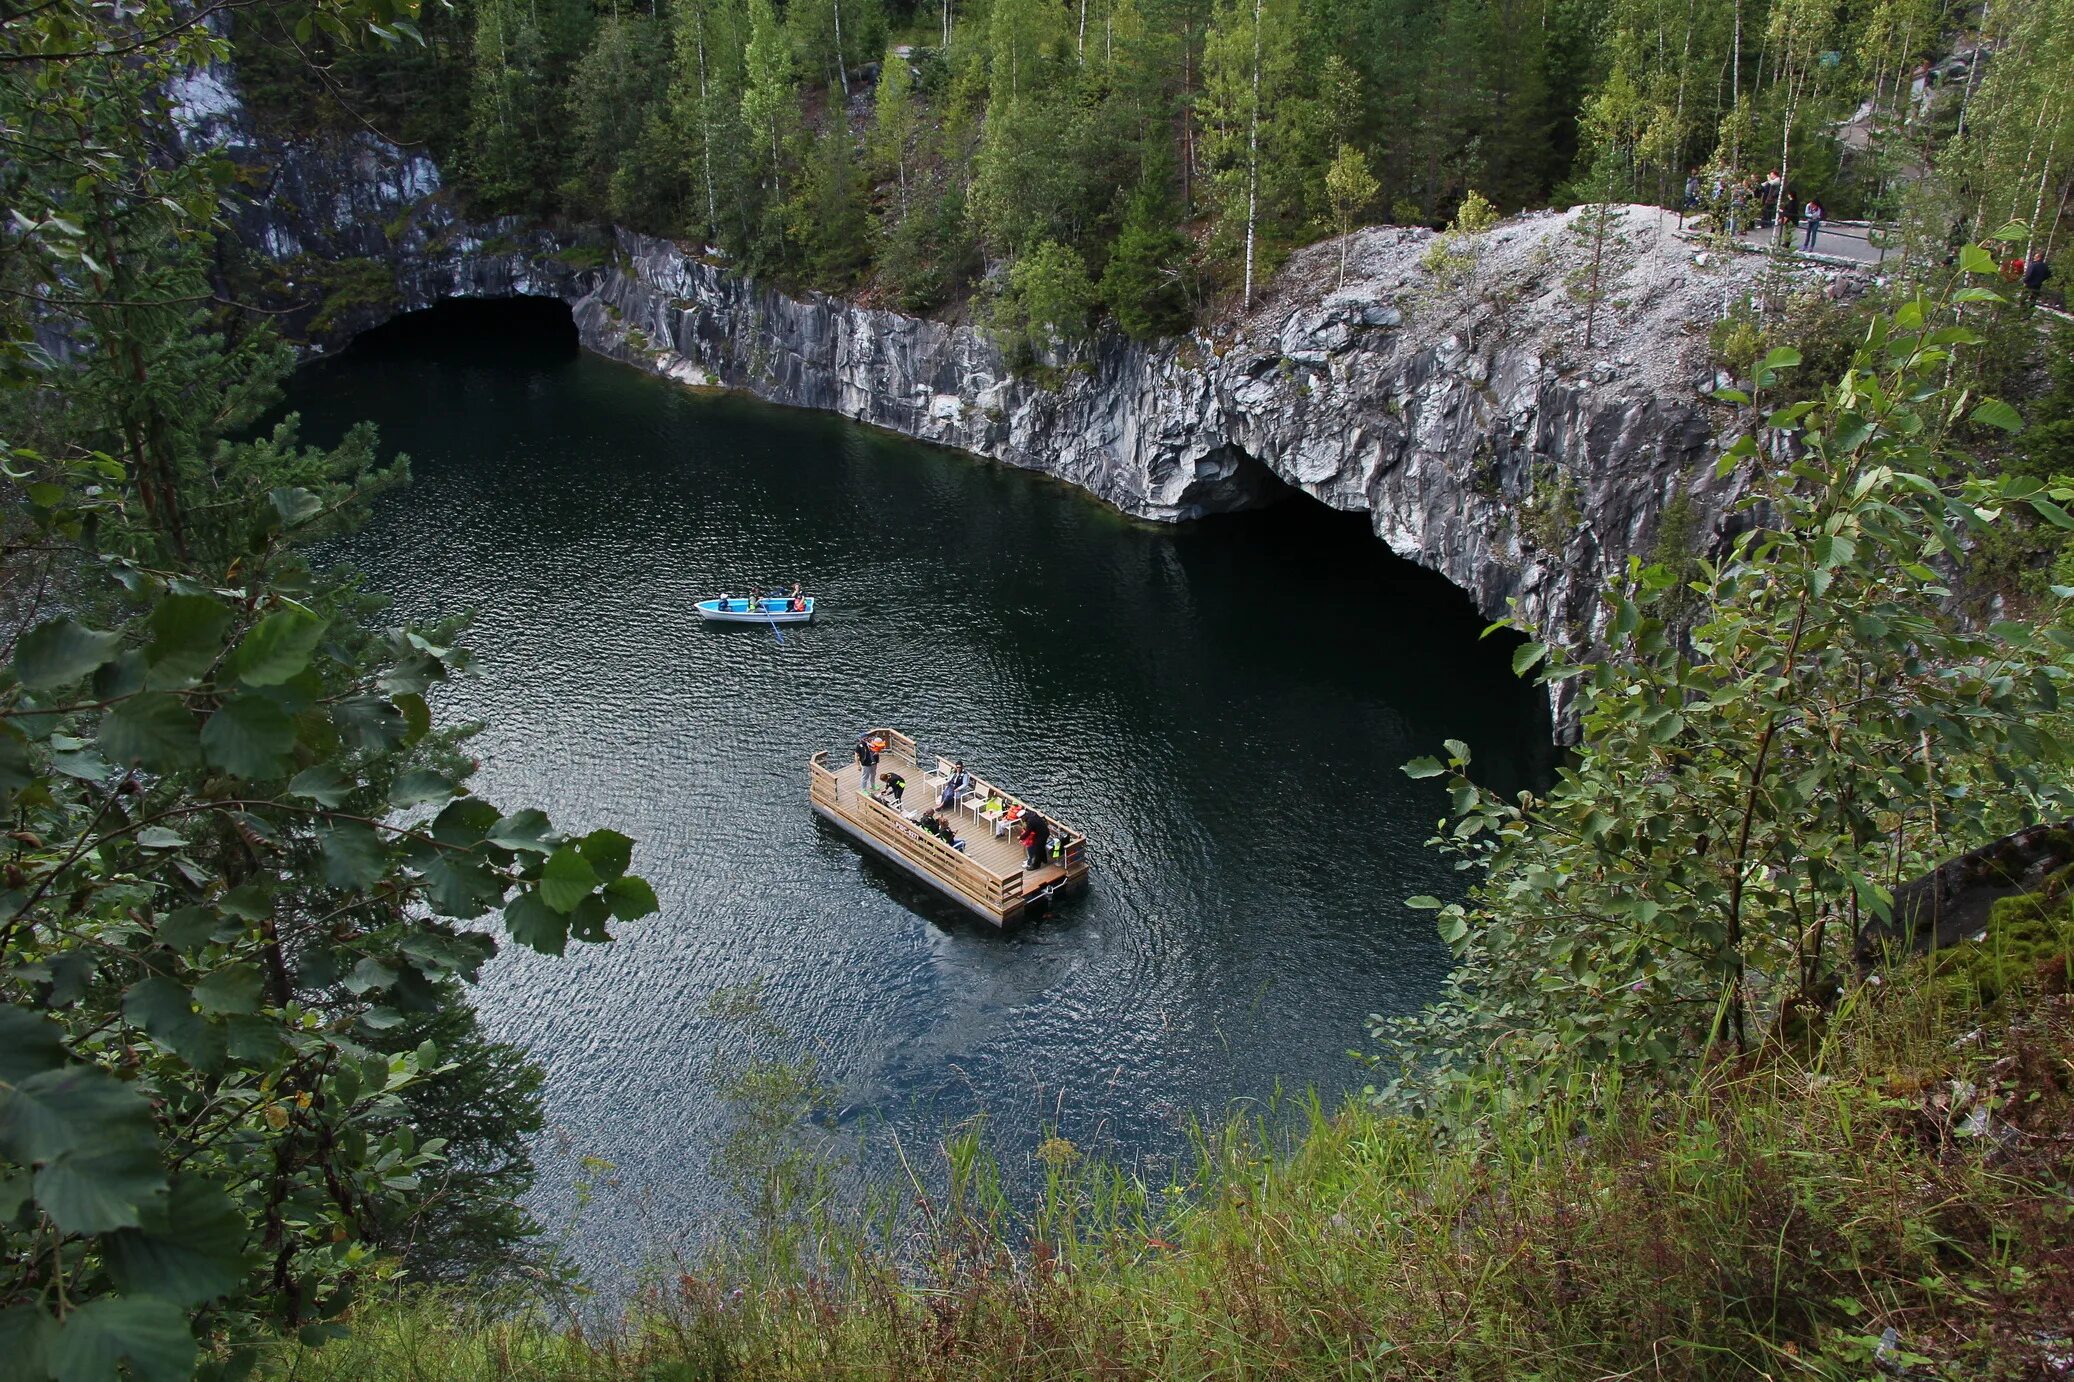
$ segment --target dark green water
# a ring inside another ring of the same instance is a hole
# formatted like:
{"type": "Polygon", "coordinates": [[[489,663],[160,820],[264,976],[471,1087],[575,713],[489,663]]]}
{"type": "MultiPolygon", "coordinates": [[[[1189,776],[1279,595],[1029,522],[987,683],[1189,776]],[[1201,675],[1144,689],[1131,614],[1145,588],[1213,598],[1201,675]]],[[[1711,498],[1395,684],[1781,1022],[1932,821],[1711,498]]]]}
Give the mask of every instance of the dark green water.
{"type": "Polygon", "coordinates": [[[1450,735],[1470,741],[1491,778],[1515,781],[1545,755],[1546,721],[1460,594],[1388,553],[1364,524],[1300,499],[1266,512],[1172,530],[1135,524],[1060,484],[823,418],[690,393],[576,352],[529,317],[410,318],[369,348],[298,375],[290,397],[313,441],[366,417],[414,460],[415,484],[385,499],[346,555],[411,618],[472,609],[479,675],[443,693],[439,714],[482,719],[480,789],[506,805],[543,804],[565,828],[618,827],[639,840],[635,866],[656,884],[664,911],[560,962],[514,951],[494,962],[478,997],[493,1032],[526,1044],[550,1072],[539,1208],[603,1274],[689,1235],[724,1207],[708,1159],[724,1119],[707,1063],[739,1030],[701,1014],[717,986],[761,982],[767,1015],[810,1046],[841,1093],[836,1124],[869,1166],[897,1134],[912,1149],[960,1119],[987,1112],[1012,1170],[1047,1123],[1077,1143],[1162,1169],[1188,1118],[1311,1084],[1330,1097],[1360,1086],[1364,1015],[1413,1009],[1444,973],[1446,950],[1402,897],[1447,888],[1450,876],[1422,846],[1443,802],[1397,767],[1450,735]],[[928,748],[954,753],[1088,832],[1095,886],[1052,917],[1003,937],[866,858],[806,808],[806,758],[880,722],[904,727],[928,748]],[[823,618],[785,633],[702,628],[692,600],[752,581],[801,581],[821,598],[823,618]],[[612,1162],[618,1183],[577,1208],[581,1157],[612,1162]]]}

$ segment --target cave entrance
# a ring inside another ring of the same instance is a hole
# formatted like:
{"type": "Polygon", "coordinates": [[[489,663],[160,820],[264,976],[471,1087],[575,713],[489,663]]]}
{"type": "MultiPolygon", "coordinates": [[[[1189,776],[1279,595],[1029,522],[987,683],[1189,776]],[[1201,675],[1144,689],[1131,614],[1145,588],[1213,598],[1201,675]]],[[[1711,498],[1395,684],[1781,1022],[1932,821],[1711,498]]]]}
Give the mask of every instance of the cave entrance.
{"type": "Polygon", "coordinates": [[[1442,575],[1398,554],[1376,534],[1370,513],[1337,509],[1253,462],[1271,481],[1256,508],[1201,518],[1176,531],[1188,535],[1178,544],[1185,563],[1215,563],[1262,557],[1286,576],[1287,586],[1267,594],[1262,618],[1273,618],[1272,607],[1322,589],[1351,598],[1367,617],[1341,631],[1350,644],[1364,639],[1367,620],[1389,623],[1395,637],[1410,633],[1413,645],[1425,648],[1424,676],[1443,700],[1454,693],[1447,688],[1472,688],[1493,707],[1487,721],[1525,727],[1527,733],[1496,748],[1473,775],[1504,792],[1547,785],[1554,760],[1554,726],[1546,692],[1512,673],[1511,656],[1528,639],[1513,630],[1495,630],[1481,637],[1462,635],[1489,623],[1467,592],[1442,575]]]}
{"type": "Polygon", "coordinates": [[[358,358],[404,358],[419,356],[531,365],[559,363],[576,358],[580,350],[578,333],[570,306],[557,298],[517,296],[498,298],[443,298],[428,308],[400,315],[353,338],[346,353],[358,358]]]}

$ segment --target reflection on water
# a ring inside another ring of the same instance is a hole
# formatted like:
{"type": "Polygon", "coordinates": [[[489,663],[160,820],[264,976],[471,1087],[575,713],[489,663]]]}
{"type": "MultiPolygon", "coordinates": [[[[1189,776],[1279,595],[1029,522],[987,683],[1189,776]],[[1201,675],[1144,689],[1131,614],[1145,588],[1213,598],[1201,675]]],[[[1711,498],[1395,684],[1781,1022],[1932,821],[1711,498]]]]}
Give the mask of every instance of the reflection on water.
{"type": "Polygon", "coordinates": [[[1290,1087],[1359,1088],[1363,1016],[1414,1008],[1444,973],[1445,949],[1402,897],[1447,888],[1449,875],[1422,846],[1444,803],[1397,767],[1450,735],[1470,741],[1489,775],[1517,778],[1546,750],[1545,720],[1458,593],[1388,553],[1355,518],[1304,501],[1175,530],[1133,524],[1059,484],[830,420],[677,389],[495,318],[412,322],[385,346],[302,372],[290,400],[317,441],[366,416],[414,460],[415,484],[385,499],[345,554],[411,618],[472,609],[479,675],[444,692],[441,715],[483,719],[481,790],[500,802],[544,804],[565,828],[626,830],[663,913],[558,961],[512,951],[490,967],[478,998],[494,1033],[527,1044],[551,1074],[540,1209],[606,1277],[720,1206],[708,1159],[724,1121],[706,1073],[711,1053],[734,1034],[701,1007],[717,986],[761,981],[767,1013],[809,1044],[841,1091],[839,1121],[919,1142],[976,1111],[990,1113],[1012,1169],[1045,1122],[1081,1145],[1154,1162],[1178,1149],[1185,1119],[1290,1087]],[[878,722],[900,726],[1088,832],[1094,887],[1051,918],[1002,936],[867,857],[808,811],[805,760],[878,722]],[[718,589],[800,580],[822,600],[818,622],[784,631],[701,626],[691,602],[718,589]],[[575,1212],[575,1156],[611,1161],[620,1189],[575,1212]]]}

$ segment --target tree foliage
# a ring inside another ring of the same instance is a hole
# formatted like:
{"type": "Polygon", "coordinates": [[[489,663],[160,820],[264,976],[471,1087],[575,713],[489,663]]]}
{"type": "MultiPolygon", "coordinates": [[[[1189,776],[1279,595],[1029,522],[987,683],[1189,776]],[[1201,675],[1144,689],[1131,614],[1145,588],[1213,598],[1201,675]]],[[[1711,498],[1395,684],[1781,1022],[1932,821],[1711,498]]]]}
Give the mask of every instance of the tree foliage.
{"type": "MultiPolygon", "coordinates": [[[[461,734],[437,727],[429,697],[468,664],[446,629],[383,628],[372,599],[307,565],[301,544],[354,519],[368,495],[405,474],[379,467],[366,429],[329,452],[299,446],[292,420],[252,435],[287,358],[260,327],[203,311],[224,160],[203,152],[168,161],[158,141],[184,73],[224,56],[227,45],[184,8],[150,2],[121,11],[60,0],[5,26],[0,124],[35,153],[9,168],[15,223],[0,302],[0,446],[10,500],[0,553],[0,806],[8,821],[0,888],[0,1317],[11,1376],[172,1378],[248,1362],[251,1347],[285,1333],[320,1341],[388,1251],[426,1263],[402,1231],[429,1182],[441,1185],[452,1227],[472,1223],[503,1244],[526,1229],[510,1212],[511,1143],[532,1117],[528,1087],[484,1085],[460,988],[493,953],[492,916],[519,942],[552,954],[656,910],[652,889],[629,870],[633,842],[608,829],[567,836],[536,809],[502,809],[470,791],[461,734]],[[458,1167],[426,1113],[444,1097],[483,1100],[458,1167]]],[[[304,22],[343,44],[363,29],[407,41],[412,23],[384,0],[312,8],[304,22]]]]}
{"type": "MultiPolygon", "coordinates": [[[[1553,788],[1508,799],[1475,784],[1466,745],[1406,769],[1447,786],[1451,808],[1435,843],[1475,878],[1467,902],[1414,901],[1434,910],[1462,965],[1435,1011],[1379,1030],[1411,1064],[1436,1045],[1446,1074],[1481,1061],[1526,1071],[1558,1055],[1670,1070],[1720,1046],[1743,1051],[1828,1006],[1868,922],[1887,916],[1894,887],[1929,865],[2021,824],[2065,814],[2067,748],[2057,710],[2074,665],[2074,636],[2060,621],[1970,623],[1953,607],[1946,575],[1972,542],[2025,505],[2065,528],[2067,492],[2028,477],[1975,478],[1951,463],[1957,440],[2019,428],[2013,408],[1943,384],[1953,356],[1981,340],[1970,321],[1997,300],[1993,290],[1967,285],[1874,320],[1848,370],[1832,388],[1765,413],[1763,432],[1737,441],[1720,469],[1752,468],[1751,527],[1718,556],[1697,561],[1691,629],[1682,637],[1665,612],[1691,604],[1670,567],[1631,564],[1627,580],[1604,597],[1604,657],[1578,662],[1562,649],[1528,642],[1513,663],[1545,684],[1575,681],[1584,734],[1553,788]]],[[[1726,400],[1747,407],[1783,392],[1799,352],[1777,347],[1726,400]]],[[[1968,267],[1992,269],[1992,257],[1976,248],[1968,267]]]]}

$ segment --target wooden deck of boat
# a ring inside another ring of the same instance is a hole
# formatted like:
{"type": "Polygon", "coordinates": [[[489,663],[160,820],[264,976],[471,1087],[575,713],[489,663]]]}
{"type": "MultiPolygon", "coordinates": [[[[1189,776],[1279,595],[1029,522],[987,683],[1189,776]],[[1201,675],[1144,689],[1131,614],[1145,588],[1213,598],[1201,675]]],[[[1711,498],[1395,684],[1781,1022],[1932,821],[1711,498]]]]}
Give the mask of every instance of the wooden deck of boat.
{"type": "MultiPolygon", "coordinates": [[[[890,744],[877,767],[880,784],[890,771],[906,780],[898,812],[860,791],[861,770],[853,758],[831,767],[828,753],[815,754],[810,769],[810,799],[815,809],[870,848],[983,917],[1000,925],[1014,919],[1040,894],[1086,881],[1085,838],[1036,806],[1021,805],[1044,816],[1065,844],[1062,860],[1033,871],[1023,868],[1025,852],[1016,842],[1014,826],[996,834],[993,823],[958,805],[943,813],[966,848],[960,852],[907,820],[935,807],[940,785],[927,779],[927,771],[949,766],[934,755],[919,755],[912,740],[896,731],[880,730],[890,744]]],[[[975,775],[978,788],[996,791],[1011,805],[1020,800],[975,775]]]]}

